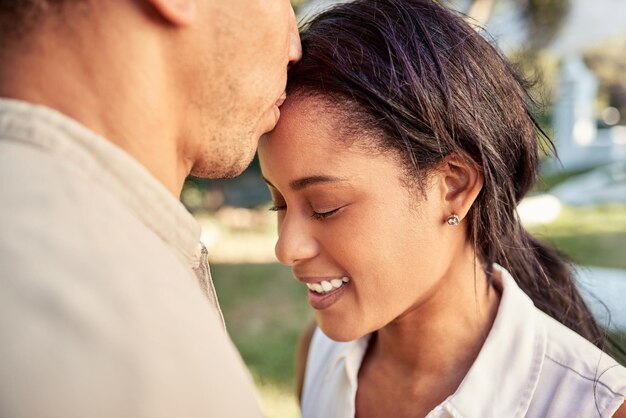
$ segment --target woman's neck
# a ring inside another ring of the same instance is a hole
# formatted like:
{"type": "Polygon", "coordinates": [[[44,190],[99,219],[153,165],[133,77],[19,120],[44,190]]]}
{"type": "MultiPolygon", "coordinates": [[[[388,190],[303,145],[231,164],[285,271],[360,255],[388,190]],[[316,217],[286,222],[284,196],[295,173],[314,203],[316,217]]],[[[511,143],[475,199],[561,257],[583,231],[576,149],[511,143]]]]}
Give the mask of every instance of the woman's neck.
{"type": "MultiPolygon", "coordinates": [[[[452,267],[428,298],[377,332],[371,340],[359,374],[359,384],[391,385],[401,389],[405,395],[412,394],[426,407],[426,412],[444,400],[455,391],[472,365],[485,341],[495,319],[500,297],[499,293],[488,281],[481,264],[474,265],[473,257],[459,257],[464,261],[452,267]]],[[[385,387],[377,387],[377,391],[385,391],[385,387]]]]}

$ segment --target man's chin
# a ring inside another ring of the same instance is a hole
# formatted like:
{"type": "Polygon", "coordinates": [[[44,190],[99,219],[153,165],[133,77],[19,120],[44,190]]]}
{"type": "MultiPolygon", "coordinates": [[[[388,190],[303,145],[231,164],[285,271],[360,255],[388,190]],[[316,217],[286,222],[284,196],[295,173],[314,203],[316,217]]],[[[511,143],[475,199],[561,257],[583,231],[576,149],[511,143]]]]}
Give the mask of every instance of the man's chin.
{"type": "Polygon", "coordinates": [[[190,175],[200,178],[209,179],[227,179],[236,177],[243,173],[250,165],[254,157],[255,153],[252,153],[249,157],[235,161],[228,165],[224,164],[224,161],[210,163],[208,162],[204,164],[196,164],[192,169],[190,175]]]}
{"type": "Polygon", "coordinates": [[[224,172],[220,177],[216,177],[214,178],[229,179],[237,177],[242,174],[245,170],[250,164],[249,162],[247,165],[243,166],[237,168],[231,167],[230,171],[224,172]]]}

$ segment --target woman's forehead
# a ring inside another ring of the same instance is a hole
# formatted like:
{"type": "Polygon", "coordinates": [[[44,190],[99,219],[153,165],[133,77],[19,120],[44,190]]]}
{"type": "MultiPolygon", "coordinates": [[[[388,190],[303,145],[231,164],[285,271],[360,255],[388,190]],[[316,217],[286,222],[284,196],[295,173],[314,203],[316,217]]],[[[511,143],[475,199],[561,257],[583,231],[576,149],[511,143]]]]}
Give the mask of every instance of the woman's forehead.
{"type": "Polygon", "coordinates": [[[299,148],[305,147],[310,151],[316,149],[326,149],[332,153],[347,152],[359,154],[364,157],[372,156],[385,153],[384,133],[367,128],[366,115],[354,102],[337,100],[323,95],[308,95],[298,94],[289,97],[281,109],[281,117],[275,129],[267,137],[270,143],[280,143],[280,146],[291,145],[299,148]]]}

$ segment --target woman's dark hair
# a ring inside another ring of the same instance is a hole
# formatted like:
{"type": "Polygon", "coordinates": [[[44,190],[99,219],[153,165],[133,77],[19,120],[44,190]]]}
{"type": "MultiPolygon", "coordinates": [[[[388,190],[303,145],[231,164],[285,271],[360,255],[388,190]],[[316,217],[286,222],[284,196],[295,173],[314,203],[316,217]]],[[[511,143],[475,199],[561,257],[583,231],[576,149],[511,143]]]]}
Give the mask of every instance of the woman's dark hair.
{"type": "MultiPolygon", "coordinates": [[[[560,254],[532,237],[521,225],[516,210],[518,204],[535,182],[539,163],[539,135],[545,136],[533,118],[525,84],[496,49],[458,15],[431,0],[359,0],[326,10],[309,22],[302,30],[303,58],[289,70],[288,95],[318,96],[344,112],[351,129],[361,129],[379,140],[378,148],[396,151],[421,186],[428,172],[450,155],[458,155],[477,165],[484,176],[484,186],[468,214],[469,234],[489,279],[493,280],[493,263],[498,263],[508,270],[537,307],[601,348],[605,345],[605,334],[596,322],[575,286],[571,267],[560,254]]],[[[548,138],[544,138],[551,151],[555,150],[548,138]]]]}

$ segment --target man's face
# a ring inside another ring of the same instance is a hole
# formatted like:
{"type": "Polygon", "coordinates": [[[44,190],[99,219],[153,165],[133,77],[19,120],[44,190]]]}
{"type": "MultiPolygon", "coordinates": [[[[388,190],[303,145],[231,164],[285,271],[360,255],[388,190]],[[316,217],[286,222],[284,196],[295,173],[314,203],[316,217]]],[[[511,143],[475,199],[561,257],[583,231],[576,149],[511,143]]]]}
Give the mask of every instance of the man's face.
{"type": "Polygon", "coordinates": [[[200,7],[200,21],[193,41],[197,56],[189,56],[191,73],[186,76],[186,89],[191,97],[186,114],[187,122],[183,154],[192,164],[192,174],[201,177],[216,178],[237,176],[248,166],[254,155],[260,136],[272,130],[277,123],[280,113],[278,107],[283,101],[289,63],[298,60],[302,52],[294,14],[289,0],[206,0],[200,7]]]}

